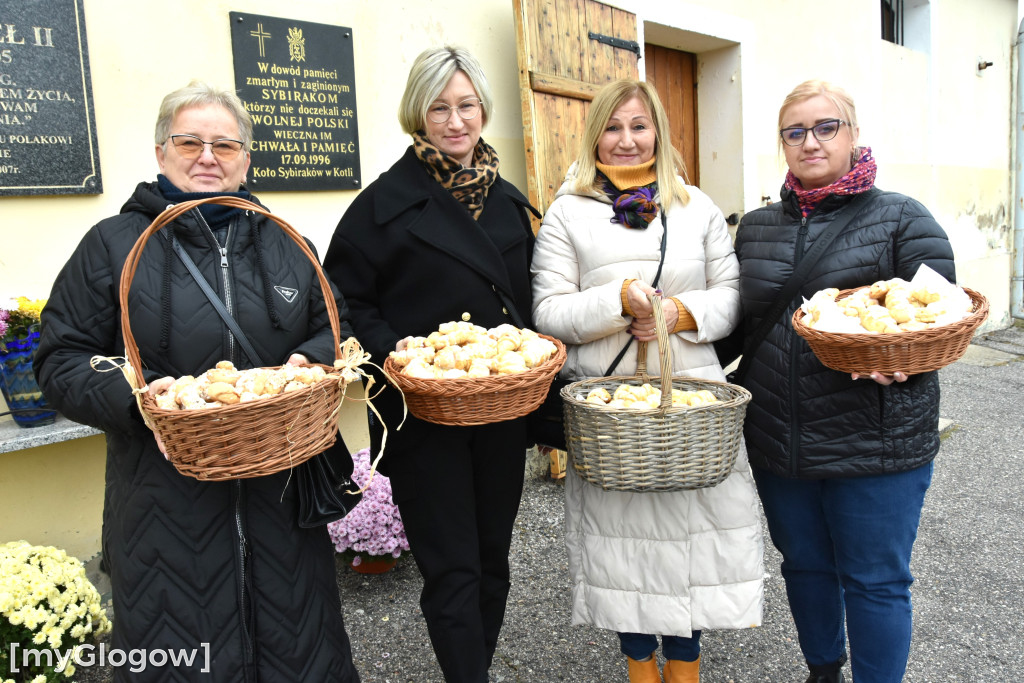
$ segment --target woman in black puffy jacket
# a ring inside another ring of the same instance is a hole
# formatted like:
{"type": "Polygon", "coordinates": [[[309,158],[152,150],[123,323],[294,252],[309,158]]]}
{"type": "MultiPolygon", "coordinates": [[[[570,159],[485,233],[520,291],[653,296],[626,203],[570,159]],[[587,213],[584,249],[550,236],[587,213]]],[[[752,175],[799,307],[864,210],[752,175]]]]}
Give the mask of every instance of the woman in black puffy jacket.
{"type": "Polygon", "coordinates": [[[823,367],[789,322],[801,300],[824,288],[853,288],[896,277],[911,280],[923,264],[954,282],[953,251],[943,230],[920,203],[903,195],[874,189],[876,166],[869,148],[857,146],[859,130],[853,101],[845,91],[819,80],[800,84],[784,101],[779,114],[780,141],[789,169],[779,202],[746,214],[737,233],[744,334],[751,335],[804,255],[854,196],[869,192],[864,205],[828,248],[753,355],[743,383],[753,394],[745,422],[746,445],[773,541],[783,556],[782,571],[802,650],[811,671],[808,683],[841,681],[848,633],[853,674],[857,683],[897,682],[905,671],[911,637],[910,556],[938,448],[939,381],[936,373],[848,375],[823,367]]]}
{"type": "MultiPolygon", "coordinates": [[[[341,614],[332,545],[325,527],[299,528],[295,477],[288,472],[231,481],[201,481],[179,473],[165,457],[156,435],[145,426],[128,383],[120,372],[95,372],[89,364],[92,356],[123,356],[118,285],[128,253],[153,220],[169,205],[215,195],[255,200],[244,187],[253,124],[236,94],[196,81],[164,97],[156,127],[157,182],[141,182],[119,213],[90,228],[58,276],[42,316],[41,340],[35,367],[44,393],[63,415],[106,432],[107,455],[102,537],[103,562],[111,577],[114,612],[112,648],[178,656],[178,663],[114,668],[114,681],[300,682],[307,681],[358,682],[341,614]]],[[[166,389],[175,377],[199,374],[226,359],[241,369],[253,366],[164,236],[174,235],[268,365],[334,361],[334,340],[315,267],[290,237],[262,214],[205,203],[184,214],[146,241],[128,298],[128,316],[150,390],[166,389]]],[[[344,321],[340,336],[349,337],[352,329],[344,321]]]]}

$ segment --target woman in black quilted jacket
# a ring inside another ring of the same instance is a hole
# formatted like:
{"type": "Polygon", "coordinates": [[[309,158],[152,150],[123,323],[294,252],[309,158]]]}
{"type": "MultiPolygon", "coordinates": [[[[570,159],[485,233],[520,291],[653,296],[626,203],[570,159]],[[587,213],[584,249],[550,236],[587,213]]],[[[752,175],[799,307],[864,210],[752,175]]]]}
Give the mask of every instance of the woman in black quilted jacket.
{"type": "Polygon", "coordinates": [[[939,383],[937,373],[848,375],[825,368],[791,327],[790,318],[801,299],[825,288],[853,288],[896,277],[910,280],[924,263],[952,282],[955,278],[952,248],[943,230],[919,201],[874,187],[876,167],[870,148],[858,146],[859,130],[853,100],[841,89],[819,80],[799,84],[784,101],[779,114],[780,145],[790,168],[778,202],[745,215],[737,234],[744,335],[752,334],[805,253],[853,198],[867,193],[865,204],[827,249],[754,353],[742,383],[753,393],[745,424],[746,445],[773,542],[783,556],[782,571],[802,650],[810,669],[809,683],[841,681],[848,633],[853,676],[857,683],[893,683],[903,679],[911,638],[911,552],[938,448],[939,383]]]}
{"type": "MultiPolygon", "coordinates": [[[[341,615],[332,546],[325,527],[306,529],[297,526],[296,486],[288,471],[263,477],[217,482],[200,481],[179,473],[165,457],[157,436],[144,425],[127,381],[120,372],[94,372],[91,357],[125,355],[120,331],[119,282],[126,257],[144,230],[170,204],[217,195],[255,200],[244,187],[253,124],[236,94],[196,81],[165,96],[156,125],[157,182],[141,182],[117,216],[105,219],[88,231],[56,279],[42,319],[41,341],[35,366],[45,396],[68,418],[104,430],[108,442],[102,540],[103,562],[111,577],[114,613],[111,648],[148,653],[147,667],[114,667],[115,681],[222,681],[255,682],[358,681],[341,615]]],[[[206,203],[182,216],[147,240],[128,297],[129,318],[150,390],[160,394],[176,377],[200,374],[225,359],[244,369],[253,365],[164,237],[176,237],[267,364],[331,363],[335,356],[332,332],[314,265],[278,225],[260,214],[206,203]]],[[[346,321],[340,337],[352,334],[346,321]]]]}

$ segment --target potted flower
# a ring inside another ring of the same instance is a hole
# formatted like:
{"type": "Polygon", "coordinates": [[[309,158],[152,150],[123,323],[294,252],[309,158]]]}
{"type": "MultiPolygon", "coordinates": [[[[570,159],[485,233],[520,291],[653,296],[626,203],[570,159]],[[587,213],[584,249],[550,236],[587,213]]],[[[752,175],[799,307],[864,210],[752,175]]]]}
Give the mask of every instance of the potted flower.
{"type": "Polygon", "coordinates": [[[0,545],[0,681],[20,683],[45,683],[71,679],[82,656],[89,657],[82,649],[86,642],[109,632],[112,626],[100,604],[100,595],[87,577],[83,563],[54,547],[33,546],[23,540],[0,545]]]}
{"type": "Polygon", "coordinates": [[[35,379],[32,365],[39,338],[39,323],[41,310],[46,303],[44,299],[32,300],[25,297],[19,297],[6,303],[0,302],[0,390],[11,414],[17,424],[24,427],[33,427],[53,423],[57,413],[47,407],[47,403],[35,379]]]}
{"type": "Polygon", "coordinates": [[[342,519],[327,525],[330,535],[337,551],[344,554],[353,568],[361,573],[377,573],[392,568],[402,552],[410,549],[398,508],[392,501],[390,480],[384,475],[374,472],[371,480],[370,451],[365,449],[353,454],[354,467],[352,480],[361,487],[367,487],[359,503],[342,519]]]}

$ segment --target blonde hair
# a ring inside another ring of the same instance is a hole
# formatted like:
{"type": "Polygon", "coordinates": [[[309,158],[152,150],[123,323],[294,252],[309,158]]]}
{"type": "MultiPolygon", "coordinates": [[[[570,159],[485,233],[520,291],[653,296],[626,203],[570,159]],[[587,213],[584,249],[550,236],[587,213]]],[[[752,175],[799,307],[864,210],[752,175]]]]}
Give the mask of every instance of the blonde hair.
{"type": "MultiPolygon", "coordinates": [[[[847,123],[851,133],[858,129],[858,125],[855,105],[852,96],[845,90],[840,87],[823,80],[813,79],[802,82],[798,85],[786,96],[779,110],[777,130],[781,131],[783,118],[789,107],[817,96],[823,96],[827,99],[837,108],[840,118],[847,123]]],[[[778,141],[779,152],[783,152],[783,144],[780,133],[778,141]]]]}
{"type": "Polygon", "coordinates": [[[597,180],[597,151],[598,143],[613,113],[623,104],[634,97],[640,100],[651,117],[655,134],[655,169],[662,207],[667,207],[677,200],[684,206],[689,202],[689,194],[679,176],[685,177],[686,173],[682,156],[671,144],[670,128],[667,114],[654,87],[647,82],[631,79],[621,79],[605,85],[595,96],[590,106],[577,160],[574,190],[583,193],[602,190],[597,180]]]}
{"type": "Polygon", "coordinates": [[[195,106],[219,105],[232,114],[236,121],[240,137],[245,149],[249,149],[253,136],[253,121],[235,91],[209,84],[197,78],[184,87],[167,94],[161,102],[155,127],[155,144],[165,145],[171,132],[170,128],[174,118],[181,110],[195,106]]]}
{"type": "Polygon", "coordinates": [[[425,129],[425,119],[427,110],[440,94],[457,71],[462,71],[469,78],[480,101],[484,126],[489,120],[493,104],[493,98],[489,84],[478,60],[465,49],[451,46],[426,49],[414,61],[409,74],[405,91],[401,100],[398,115],[403,131],[408,134],[425,129]]]}

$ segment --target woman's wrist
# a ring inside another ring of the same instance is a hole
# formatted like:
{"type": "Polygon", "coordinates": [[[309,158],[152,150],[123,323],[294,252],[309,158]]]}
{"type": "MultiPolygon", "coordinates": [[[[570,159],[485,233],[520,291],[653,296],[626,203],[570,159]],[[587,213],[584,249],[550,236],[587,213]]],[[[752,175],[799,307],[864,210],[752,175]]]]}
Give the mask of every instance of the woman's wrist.
{"type": "Polygon", "coordinates": [[[637,280],[635,279],[628,279],[624,280],[620,293],[622,312],[624,316],[636,317],[628,301],[628,290],[631,284],[637,280]]]}
{"type": "Polygon", "coordinates": [[[678,319],[674,327],[669,333],[675,333],[683,331],[693,331],[697,330],[697,325],[695,320],[686,307],[675,297],[669,298],[676,306],[678,313],[678,319]]]}

